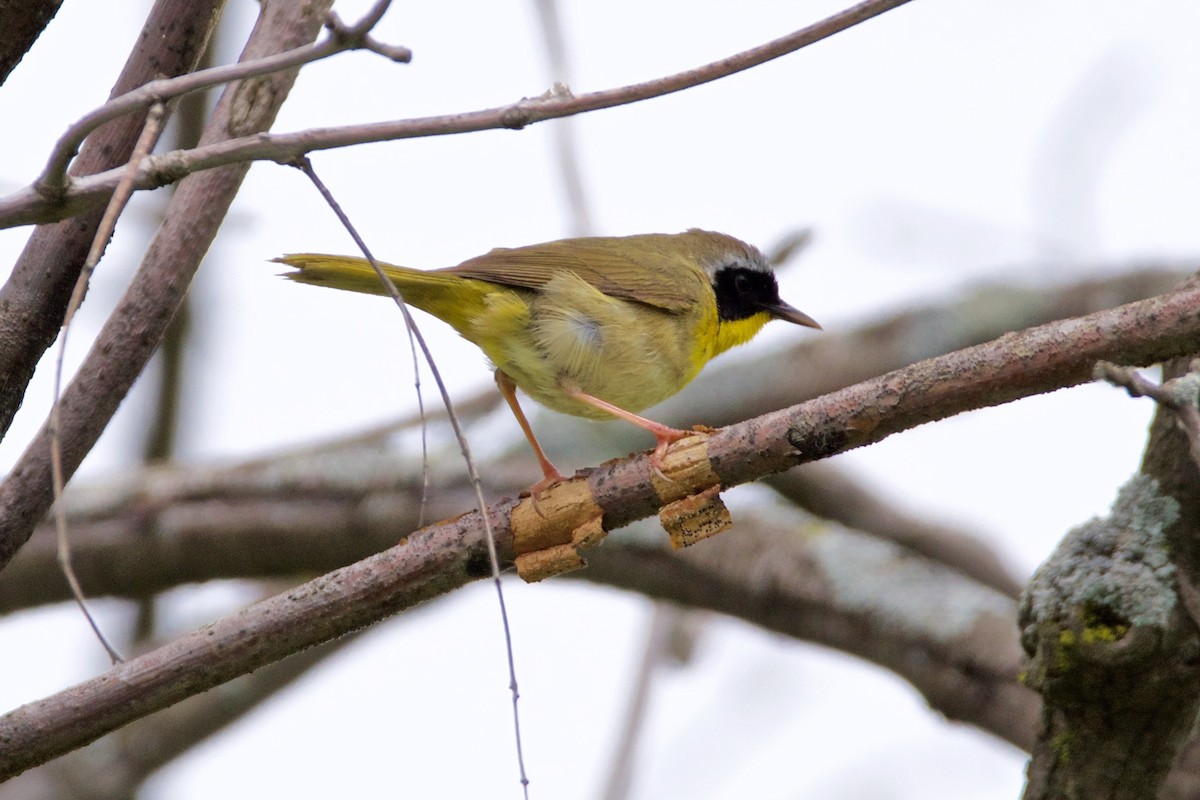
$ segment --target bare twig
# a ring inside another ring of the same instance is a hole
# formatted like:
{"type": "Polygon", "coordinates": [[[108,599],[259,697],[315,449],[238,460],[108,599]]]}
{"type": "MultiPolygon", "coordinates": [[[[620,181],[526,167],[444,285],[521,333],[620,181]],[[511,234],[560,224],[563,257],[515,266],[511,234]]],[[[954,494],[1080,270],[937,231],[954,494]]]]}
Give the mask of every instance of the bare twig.
{"type": "MultiPolygon", "coordinates": [[[[170,202],[165,220],[151,243],[130,286],[103,327],[93,347],[62,396],[61,413],[63,476],[68,479],[93,445],[152,354],[178,306],[247,171],[247,164],[200,175],[181,184],[170,202]]],[[[48,509],[52,498],[48,424],[39,432],[0,486],[0,506],[5,510],[0,525],[0,567],[7,563],[48,509]]],[[[223,93],[203,138],[209,143],[229,134],[231,126],[245,132],[269,127],[295,79],[294,70],[256,78],[270,87],[250,94],[231,87],[223,93]]],[[[312,38],[319,31],[327,6],[311,3],[300,6],[273,3],[266,8],[243,54],[249,59],[312,38]]]]}
{"type": "MultiPolygon", "coordinates": [[[[49,419],[51,435],[51,460],[54,500],[61,500],[65,483],[62,456],[62,436],[60,404],[65,357],[69,331],[74,315],[82,303],[95,268],[102,256],[118,220],[132,194],[132,181],[138,164],[151,150],[158,138],[165,110],[162,104],[154,104],[147,115],[142,134],[135,147],[126,170],[126,177],[117,187],[103,216],[67,307],[63,322],[58,356],[55,365],[53,397],[49,419]]],[[[65,512],[60,501],[55,506],[55,520],[57,532],[58,559],[74,598],[89,625],[113,662],[118,663],[123,659],[102,632],[88,608],[83,591],[72,568],[70,546],[65,512]]]]}
{"type": "Polygon", "coordinates": [[[1188,437],[1190,454],[1194,462],[1200,467],[1200,359],[1195,359],[1190,364],[1187,372],[1183,375],[1157,384],[1143,376],[1134,369],[1122,367],[1103,361],[1096,363],[1095,377],[1126,389],[1131,397],[1149,397],[1161,406],[1169,409],[1175,413],[1178,425],[1188,437]]]}
{"type": "MultiPolygon", "coordinates": [[[[147,655],[116,666],[103,675],[0,717],[0,780],[88,742],[117,727],[298,650],[328,640],[489,574],[487,540],[477,511],[412,533],[402,544],[225,618],[147,655]]],[[[1002,404],[1016,398],[1084,382],[1099,358],[1128,363],[1152,363],[1200,349],[1200,288],[1189,288],[1086,317],[1047,325],[918,364],[808,402],[711,433],[707,443],[710,465],[726,487],[795,465],[879,441],[896,432],[971,409],[1002,404]]],[[[611,529],[655,513],[661,504],[652,485],[648,456],[641,454],[598,467],[585,475],[587,490],[611,529]]],[[[511,515],[516,502],[505,499],[488,509],[504,559],[512,558],[511,515]]],[[[697,479],[678,475],[682,491],[698,491],[697,479]]],[[[542,508],[561,508],[552,486],[542,508]]],[[[558,491],[575,492],[577,483],[557,484],[558,491]]]]}
{"type": "MultiPolygon", "coordinates": [[[[416,342],[433,377],[463,456],[482,519],[490,569],[497,596],[506,648],[520,784],[527,799],[529,782],[525,768],[518,703],[519,695],[511,633],[503,592],[500,564],[494,531],[483,493],[482,481],[465,434],[435,360],[407,305],[396,286],[387,276],[347,215],[315,172],[308,158],[302,158],[294,165],[308,177],[347,231],[371,266],[387,293],[401,312],[411,343],[416,342]]],[[[422,458],[423,488],[428,486],[428,459],[422,458]]],[[[421,505],[424,509],[426,497],[423,489],[421,505]]],[[[414,347],[414,367],[419,367],[414,347]]],[[[422,424],[423,444],[426,426],[422,424]]],[[[419,412],[424,417],[423,402],[419,412]]]]}
{"type": "Polygon", "coordinates": [[[781,268],[788,266],[791,261],[808,249],[813,240],[813,231],[808,228],[799,228],[788,231],[766,251],[770,262],[777,271],[781,268]]]}
{"type": "MultiPolygon", "coordinates": [[[[542,96],[491,109],[433,117],[330,128],[317,128],[292,134],[260,134],[201,146],[192,150],[162,154],[151,158],[138,180],[138,189],[158,188],[195,172],[232,164],[263,160],[288,163],[314,151],[368,143],[505,128],[517,130],[538,122],[636,102],[669,94],[723,78],[798,50],[901,5],[910,0],[867,0],[819,22],[773,41],[707,65],[643,83],[576,96],[553,91],[542,96]]],[[[74,182],[51,203],[32,186],[0,199],[0,228],[61,219],[105,200],[114,188],[117,176],[107,173],[74,182]]]]}
{"type": "MultiPolygon", "coordinates": [[[[103,204],[70,220],[40,227],[32,233],[0,292],[0,371],[0,436],[8,430],[36,366],[59,332],[65,308],[102,216],[103,204]]],[[[116,97],[154,78],[188,72],[196,66],[219,15],[224,0],[155,0],[134,47],[111,93],[116,97]]],[[[70,173],[74,178],[126,165],[144,125],[144,115],[135,113],[109,123],[88,137],[78,158],[72,163],[70,173]]]]}
{"type": "Polygon", "coordinates": [[[377,0],[375,6],[357,23],[346,25],[331,12],[326,24],[330,34],[324,41],[253,59],[207,69],[173,78],[154,80],[109,101],[70,126],[57,143],[42,173],[33,184],[35,191],[53,201],[62,196],[65,187],[67,166],[88,134],[107,122],[137,110],[191,93],[231,82],[291,69],[349,50],[367,49],[399,62],[409,62],[412,54],[406,49],[382,45],[369,37],[368,33],[383,15],[392,0],[377,0]]]}

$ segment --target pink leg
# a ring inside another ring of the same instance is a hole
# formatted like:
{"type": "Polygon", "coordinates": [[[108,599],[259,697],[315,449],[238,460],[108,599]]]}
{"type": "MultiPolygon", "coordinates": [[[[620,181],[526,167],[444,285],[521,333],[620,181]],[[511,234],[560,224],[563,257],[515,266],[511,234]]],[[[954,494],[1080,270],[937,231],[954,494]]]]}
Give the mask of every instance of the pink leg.
{"type": "Polygon", "coordinates": [[[693,431],[676,429],[640,416],[579,390],[566,385],[561,385],[562,390],[575,399],[593,406],[650,432],[656,438],[656,447],[650,458],[651,467],[660,477],[667,479],[661,468],[667,450],[672,443],[693,435],[693,431]]]}
{"type": "Polygon", "coordinates": [[[495,373],[495,378],[499,391],[509,406],[523,432],[531,446],[543,471],[544,479],[536,484],[530,489],[536,509],[538,495],[551,485],[567,479],[554,466],[548,459],[536,438],[528,421],[519,405],[515,391],[516,387],[511,378],[498,369],[495,373]]]}

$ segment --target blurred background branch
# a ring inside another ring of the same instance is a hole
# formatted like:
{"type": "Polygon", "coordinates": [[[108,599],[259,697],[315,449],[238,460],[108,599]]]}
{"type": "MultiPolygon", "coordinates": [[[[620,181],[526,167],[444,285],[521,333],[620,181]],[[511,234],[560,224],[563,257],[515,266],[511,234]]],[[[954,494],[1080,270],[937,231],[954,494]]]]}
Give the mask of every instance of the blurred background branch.
{"type": "MultiPolygon", "coordinates": [[[[681,554],[663,550],[661,532],[631,527],[614,534],[575,578],[513,589],[522,688],[532,705],[533,777],[566,794],[621,796],[1009,796],[943,744],[922,764],[919,710],[892,744],[871,744],[889,725],[865,678],[831,691],[813,678],[819,657],[809,651],[781,677],[753,648],[753,631],[773,631],[771,659],[799,640],[853,656],[907,682],[937,714],[987,733],[1019,782],[1018,748],[1034,752],[1027,797],[1051,796],[1083,786],[1135,796],[1192,797],[1200,748],[1188,739],[1198,700],[1188,654],[1196,650],[1196,472],[1171,414],[1158,413],[1140,472],[1179,512],[1160,532],[1170,540],[1173,613],[1157,628],[1129,618],[1129,586],[1114,585],[1110,604],[1044,589],[1017,611],[1030,560],[1012,539],[1042,537],[1040,553],[1087,514],[1064,498],[1091,478],[1095,451],[1134,468],[1117,443],[1136,424],[1081,389],[1045,428],[1000,425],[1022,452],[1006,465],[976,425],[947,451],[910,432],[915,449],[871,472],[857,456],[803,466],[729,495],[738,529],[681,554]],[[808,754],[804,774],[771,772],[778,748],[808,754]],[[1111,708],[1116,686],[1124,714],[1072,717],[1073,709],[1111,708]],[[1035,483],[1046,482],[1063,517],[1034,502],[1035,483]],[[715,657],[728,659],[733,680],[713,681],[715,657]],[[916,795],[901,789],[904,770],[920,770],[916,795]],[[672,770],[670,754],[686,739],[688,763],[672,770]],[[1022,682],[1022,644],[1034,658],[1031,682],[1022,682]],[[1071,637],[1092,637],[1089,648],[1052,649],[1071,637]],[[867,723],[848,734],[856,706],[862,702],[867,723]],[[956,789],[951,761],[972,775],[956,789]],[[569,740],[571,755],[538,759],[569,740]],[[821,718],[819,705],[833,694],[837,710],[821,718]],[[795,717],[812,735],[784,730],[795,717]],[[557,666],[577,655],[589,669],[557,666]]],[[[401,263],[436,266],[487,248],[583,233],[711,227],[741,234],[803,264],[804,298],[831,333],[787,348],[758,347],[719,363],[652,416],[677,425],[723,425],[794,405],[918,362],[1030,327],[1165,293],[1196,268],[1194,259],[1128,255],[1192,252],[1190,194],[1171,191],[1170,179],[1194,183],[1172,137],[1190,131],[1188,117],[1171,116],[1168,136],[1152,124],[1195,65],[1169,55],[1174,31],[1195,30],[1178,6],[1144,43],[1162,62],[1126,52],[1138,29],[1103,53],[1093,30],[1055,26],[1054,9],[988,8],[927,9],[919,5],[764,70],[624,111],[562,120],[527,131],[344,150],[328,160],[367,180],[355,215],[401,263]],[[992,76],[992,44],[1023,56],[992,76]],[[1028,210],[997,213],[1027,192],[1028,210]]],[[[231,241],[251,230],[268,238],[208,258],[215,289],[198,297],[199,338],[166,328],[158,389],[127,403],[122,458],[103,455],[67,499],[83,585],[131,630],[143,649],[171,650],[181,632],[215,617],[219,641],[252,648],[229,614],[238,607],[391,548],[415,521],[420,469],[410,456],[414,421],[365,427],[372,401],[394,415],[398,394],[366,385],[392,344],[350,300],[276,302],[259,262],[287,248],[325,246],[319,214],[296,203],[294,188],[262,169],[238,193],[253,200],[224,224],[231,241]],[[219,439],[233,418],[246,421],[234,444],[219,439]]],[[[325,87],[314,116],[289,119],[299,135],[239,138],[205,149],[216,161],[425,131],[528,124],[622,92],[557,92],[497,107],[497,101],[547,86],[546,73],[511,71],[536,51],[480,11],[478,24],[452,20],[452,38],[436,40],[415,11],[403,17],[402,41],[420,43],[420,72],[373,81],[371,60],[335,60],[305,72],[308,88],[325,87]],[[447,106],[491,109],[481,115],[446,115],[447,106]]],[[[202,788],[185,754],[329,659],[322,645],[178,703],[0,786],[0,797],[125,797],[162,791],[146,781],[170,772],[193,776],[163,786],[202,788]]],[[[779,9],[672,9],[664,22],[646,7],[608,34],[595,25],[596,8],[538,0],[550,79],[576,86],[650,87],[628,68],[672,76],[775,34],[742,26],[779,9]],[[697,32],[679,37],[682,13],[697,32]]],[[[470,612],[441,623],[433,645],[413,645],[423,614],[404,614],[402,672],[371,649],[369,671],[393,682],[367,699],[344,699],[362,682],[337,676],[337,697],[309,714],[325,730],[332,707],[388,718],[382,736],[354,719],[355,737],[325,736],[319,761],[354,737],[355,767],[334,771],[340,783],[370,777],[368,742],[384,740],[388,768],[448,739],[433,730],[477,684],[495,684],[500,667],[458,648],[491,635],[468,632],[470,612]],[[425,665],[450,675],[460,663],[478,669],[440,689],[414,676],[425,665]],[[438,704],[433,717],[410,710],[426,700],[438,704]]],[[[37,228],[0,295],[0,420],[16,439],[30,435],[13,418],[56,324],[89,215],[37,228]]],[[[13,119],[11,165],[39,164],[53,135],[23,149],[16,138],[43,117],[72,119],[102,96],[69,101],[58,84],[34,112],[11,102],[9,72],[37,38],[60,53],[56,1],[0,7],[0,81],[13,119]]],[[[222,6],[156,0],[117,87],[191,70],[222,6]]],[[[66,593],[44,525],[0,575],[3,634],[44,624],[66,593]]],[[[465,404],[492,493],[517,494],[538,472],[490,388],[465,404]]],[[[638,431],[545,415],[534,423],[560,465],[580,468],[649,445],[638,431]]],[[[222,202],[206,195],[177,213],[160,285],[187,282],[222,202]]],[[[103,195],[124,160],[113,122],[90,137],[72,172],[81,179],[70,212],[103,195]]],[[[84,658],[46,654],[46,634],[35,648],[4,641],[14,671],[78,667],[59,683],[13,678],[15,706],[91,674],[84,658]]],[[[1079,539],[1145,543],[1121,503],[1067,539],[1042,576],[1080,575],[1079,539]]],[[[449,437],[434,423],[435,519],[472,507],[449,437]]],[[[480,753],[471,775],[433,770],[440,790],[486,778],[486,702],[471,702],[451,738],[480,753]]],[[[183,137],[146,186],[207,164],[183,137]]],[[[119,350],[159,327],[161,306],[99,345],[119,350]]],[[[141,360],[120,358],[84,377],[105,384],[143,371],[141,360]]],[[[324,624],[298,618],[269,643],[283,653],[324,624]]],[[[25,215],[48,213],[20,188],[2,208],[25,215]]],[[[296,769],[274,770],[256,747],[254,771],[284,786],[296,769]]],[[[476,575],[471,540],[452,569],[464,583],[476,575]]],[[[304,761],[291,731],[270,737],[293,762],[304,761]]],[[[103,313],[113,287],[102,279],[86,306],[103,313]]],[[[18,506],[34,495],[20,488],[28,463],[8,476],[18,506]]],[[[836,15],[843,21],[896,3],[866,3],[836,15]]],[[[210,768],[249,792],[256,777],[210,768]]],[[[296,794],[328,795],[311,771],[296,794]]],[[[469,602],[469,590],[436,605],[437,614],[469,602]]],[[[414,591],[411,602],[446,591],[449,583],[414,591]]],[[[0,526],[34,525],[35,512],[0,526]]],[[[105,415],[89,398],[79,413],[105,415]]]]}

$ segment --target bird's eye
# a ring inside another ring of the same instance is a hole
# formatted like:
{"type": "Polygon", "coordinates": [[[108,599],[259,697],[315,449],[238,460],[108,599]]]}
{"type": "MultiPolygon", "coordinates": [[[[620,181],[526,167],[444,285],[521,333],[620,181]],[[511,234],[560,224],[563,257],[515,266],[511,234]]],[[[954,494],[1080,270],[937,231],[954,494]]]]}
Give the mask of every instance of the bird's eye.
{"type": "Polygon", "coordinates": [[[747,275],[738,272],[734,277],[734,289],[740,294],[745,294],[749,292],[751,287],[751,282],[747,275]]]}

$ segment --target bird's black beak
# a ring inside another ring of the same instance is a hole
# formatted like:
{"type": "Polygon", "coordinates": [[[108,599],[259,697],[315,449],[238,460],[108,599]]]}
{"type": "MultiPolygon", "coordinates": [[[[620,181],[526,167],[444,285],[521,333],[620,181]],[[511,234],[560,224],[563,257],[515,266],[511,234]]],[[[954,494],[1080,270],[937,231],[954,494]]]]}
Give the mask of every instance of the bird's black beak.
{"type": "Polygon", "coordinates": [[[762,308],[774,318],[800,325],[820,330],[822,326],[808,315],[780,300],[769,304],[763,304],[762,308]]]}

